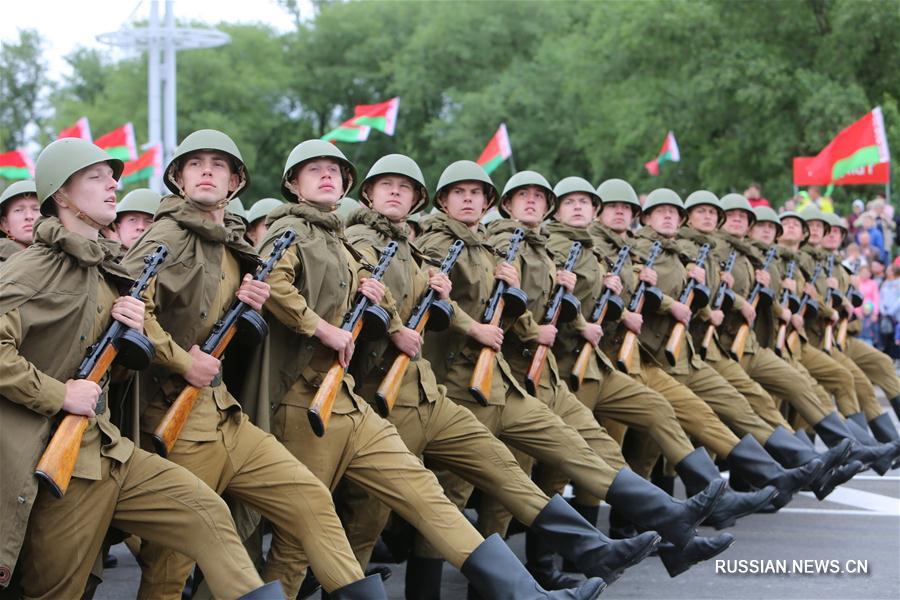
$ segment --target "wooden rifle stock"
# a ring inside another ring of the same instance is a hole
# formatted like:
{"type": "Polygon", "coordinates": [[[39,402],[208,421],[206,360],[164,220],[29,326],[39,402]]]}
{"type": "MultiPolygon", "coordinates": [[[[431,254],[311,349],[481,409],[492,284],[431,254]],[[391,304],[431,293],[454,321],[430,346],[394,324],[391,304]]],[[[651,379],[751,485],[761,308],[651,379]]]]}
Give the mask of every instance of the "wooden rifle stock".
{"type": "Polygon", "coordinates": [[[638,348],[638,335],[631,331],[628,331],[625,336],[619,351],[616,363],[618,369],[623,372],[628,373],[629,366],[633,358],[633,353],[638,348]]]}
{"type": "MultiPolygon", "coordinates": [[[[616,364],[617,368],[621,371],[627,373],[633,359],[633,355],[638,346],[638,335],[631,331],[627,331],[617,357],[616,364]]],[[[628,310],[635,313],[641,313],[643,309],[645,297],[645,291],[648,286],[645,281],[641,281],[633,296],[630,304],[628,310]]],[[[644,262],[644,267],[649,269],[652,268],[655,261],[662,252],[662,244],[658,241],[653,243],[648,259],[644,262]]]]}
{"type": "MultiPolygon", "coordinates": [[[[156,452],[166,458],[179,437],[191,413],[202,388],[191,385],[186,385],[176,399],[169,407],[166,413],[157,426],[153,433],[152,438],[156,452]]],[[[210,355],[218,359],[222,356],[226,348],[236,333],[237,325],[235,322],[224,332],[219,342],[210,355]]]]}
{"type": "Polygon", "coordinates": [[[849,318],[844,316],[839,322],[838,327],[838,331],[835,342],[839,349],[845,349],[848,332],[848,328],[849,318]]]}
{"type": "MultiPolygon", "coordinates": [[[[489,397],[492,384],[494,364],[497,352],[492,348],[485,346],[480,351],[470,382],[470,391],[482,406],[487,405],[487,400],[489,397]]],[[[504,302],[501,296],[498,302],[497,307],[491,320],[490,324],[494,326],[499,326],[502,314],[504,302]]]]}
{"type": "MultiPolygon", "coordinates": [[[[380,415],[385,418],[389,415],[399,395],[401,384],[411,359],[406,353],[399,352],[378,388],[375,395],[376,406],[380,415]]],[[[426,312],[414,329],[417,333],[422,334],[427,324],[430,313],[426,312]]]]}
{"type": "MultiPolygon", "coordinates": [[[[787,335],[788,326],[789,322],[782,322],[779,326],[776,337],[774,348],[775,353],[780,357],[784,357],[785,346],[787,335]]],[[[783,289],[780,304],[782,308],[789,308],[790,305],[791,293],[789,289],[783,289]]],[[[796,261],[792,260],[789,264],[784,278],[788,280],[793,280],[793,275],[797,265],[796,261]]]]}
{"type": "MultiPolygon", "coordinates": [[[[340,363],[337,358],[331,366],[320,384],[308,411],[309,420],[314,432],[318,437],[322,437],[327,429],[334,402],[342,384],[345,372],[345,368],[340,363]]],[[[358,318],[351,331],[352,337],[355,343],[362,328],[363,320],[358,318]]]]}
{"type": "MultiPolygon", "coordinates": [[[[716,326],[710,323],[703,337],[699,351],[701,358],[706,359],[709,348],[713,342],[716,330],[716,326]]],[[[712,310],[722,310],[723,305],[729,288],[725,282],[721,282],[717,291],[717,293],[712,305],[712,310]]],[[[724,266],[723,272],[728,273],[732,273],[737,257],[737,250],[732,250],[724,266]]]]}
{"type": "MultiPolygon", "coordinates": [[[[750,324],[745,321],[740,326],[736,334],[730,349],[730,352],[734,360],[740,361],[744,352],[745,346],[750,334],[751,329],[750,324]]],[[[751,306],[755,309],[758,304],[758,295],[755,295],[750,301],[751,306]]]]}
{"type": "MultiPolygon", "coordinates": [[[[684,344],[687,326],[680,322],[676,322],[671,331],[665,349],[665,355],[668,362],[674,366],[677,362],[680,356],[681,348],[684,344]]],[[[694,300],[694,289],[699,283],[691,277],[685,289],[679,297],[679,301],[690,308],[694,300]]],[[[694,263],[703,268],[705,264],[706,258],[710,250],[710,244],[704,244],[701,248],[698,256],[694,263]]]]}
{"type": "Polygon", "coordinates": [[[823,345],[823,351],[828,354],[830,354],[833,348],[834,344],[834,330],[833,323],[829,322],[825,327],[823,345]]]}
{"type": "MultiPolygon", "coordinates": [[[[34,473],[48,484],[49,488],[56,498],[61,498],[67,490],[78,456],[83,436],[89,422],[88,417],[79,415],[67,414],[60,423],[39,461],[34,473]]],[[[85,379],[99,384],[117,355],[117,350],[113,345],[109,345],[102,353],[94,367],[85,379]]]]}
{"type": "MultiPolygon", "coordinates": [[[[55,497],[60,498],[66,493],[76,464],[84,434],[89,424],[89,417],[67,414],[61,421],[44,451],[35,469],[35,476],[46,483],[55,497]]],[[[74,379],[85,379],[99,384],[119,354],[119,344],[127,341],[128,329],[122,322],[113,320],[100,338],[91,348],[77,370],[74,379]]],[[[142,272],[132,285],[128,295],[134,298],[139,298],[153,276],[155,276],[169,252],[165,245],[159,245],[154,252],[144,258],[145,266],[142,272]]],[[[153,357],[153,345],[142,334],[138,335],[146,341],[146,366],[153,357]]]]}

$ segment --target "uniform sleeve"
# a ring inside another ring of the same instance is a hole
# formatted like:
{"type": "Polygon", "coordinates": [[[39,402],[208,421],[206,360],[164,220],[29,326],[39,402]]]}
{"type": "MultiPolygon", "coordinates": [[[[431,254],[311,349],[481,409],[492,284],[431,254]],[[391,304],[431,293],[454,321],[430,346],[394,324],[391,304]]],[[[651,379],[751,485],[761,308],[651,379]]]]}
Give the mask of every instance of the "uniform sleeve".
{"type": "Polygon", "coordinates": [[[39,370],[21,355],[18,350],[22,340],[22,330],[19,310],[15,309],[0,316],[0,365],[2,365],[3,376],[0,380],[0,395],[35,412],[48,417],[58,413],[62,408],[65,397],[65,384],[39,370]]]}
{"type": "Polygon", "coordinates": [[[313,337],[321,319],[310,307],[294,285],[298,273],[302,267],[298,250],[295,246],[291,246],[273,268],[267,280],[270,285],[270,296],[264,307],[270,312],[283,324],[294,332],[307,337],[313,337]]]}
{"type": "Polygon", "coordinates": [[[181,375],[187,372],[193,361],[189,353],[176,343],[169,333],[163,329],[156,317],[155,290],[155,278],[147,287],[142,294],[142,299],[145,305],[144,329],[147,336],[152,342],[155,348],[154,364],[162,365],[171,372],[181,375]]]}

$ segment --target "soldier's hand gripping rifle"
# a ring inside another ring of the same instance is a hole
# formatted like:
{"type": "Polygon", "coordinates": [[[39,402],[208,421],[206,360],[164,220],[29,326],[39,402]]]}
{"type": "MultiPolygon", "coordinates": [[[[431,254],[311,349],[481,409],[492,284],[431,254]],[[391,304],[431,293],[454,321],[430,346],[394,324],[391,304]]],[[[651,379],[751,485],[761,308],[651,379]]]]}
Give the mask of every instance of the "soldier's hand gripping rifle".
{"type": "MultiPolygon", "coordinates": [[[[143,333],[113,319],[101,337],[88,350],[87,354],[72,379],[85,379],[99,384],[114,362],[132,370],[143,370],[149,366],[155,353],[153,345],[143,333]]],[[[89,421],[87,416],[66,414],[59,424],[36,467],[35,476],[48,485],[49,490],[59,499],[67,490],[78,456],[83,436],[89,421]]],[[[141,274],[131,287],[127,295],[139,299],[151,278],[155,276],[168,253],[166,246],[160,244],[154,252],[144,258],[145,266],[141,274]]],[[[107,408],[99,402],[95,414],[100,414],[107,408]]]]}
{"type": "MultiPolygon", "coordinates": [[[[823,351],[830,354],[835,342],[834,327],[833,322],[829,319],[825,326],[823,345],[823,351]]],[[[825,294],[826,301],[829,302],[834,310],[840,310],[843,305],[843,296],[838,289],[828,287],[825,294]]],[[[828,256],[827,265],[827,278],[833,277],[835,265],[835,257],[833,254],[828,256]]]]}
{"type": "MultiPolygon", "coordinates": [[[[700,283],[693,278],[689,278],[688,282],[679,297],[679,302],[688,306],[693,313],[709,303],[709,289],[704,285],[700,283]]],[[[671,365],[675,365],[680,354],[686,332],[686,325],[680,322],[676,322],[670,333],[664,354],[671,365]]],[[[710,244],[703,244],[700,249],[697,258],[693,261],[699,268],[703,268],[710,250],[710,244]]]]}
{"type": "MultiPolygon", "coordinates": [[[[852,311],[842,311],[842,316],[839,322],[838,330],[836,342],[841,350],[846,347],[846,342],[848,331],[848,325],[852,315],[852,311]]],[[[863,295],[850,283],[846,295],[852,307],[858,307],[862,305],[863,301],[863,295]]],[[[851,275],[855,275],[858,271],[861,263],[860,259],[856,259],[848,269],[851,275]]]]}
{"type": "MultiPolygon", "coordinates": [[[[759,306],[769,307],[772,301],[775,293],[769,288],[764,287],[761,283],[756,282],[746,301],[755,309],[759,306]]],[[[751,330],[750,324],[745,321],[739,328],[730,349],[730,353],[733,359],[737,361],[741,360],[747,340],[751,330]]],[[[767,252],[761,270],[766,271],[777,253],[777,247],[771,247],[767,252]]]]}
{"type": "MultiPolygon", "coordinates": [[[[639,313],[655,311],[659,306],[662,300],[662,293],[659,289],[641,280],[628,306],[628,312],[639,313]]],[[[619,370],[627,373],[633,354],[638,346],[638,335],[631,331],[627,331],[618,354],[616,363],[619,370]]],[[[662,244],[657,240],[651,247],[649,255],[643,266],[648,269],[652,269],[655,262],[662,252],[662,244]]]]}
{"type": "MultiPolygon", "coordinates": [[[[350,310],[345,314],[340,329],[351,332],[354,342],[364,330],[363,338],[371,339],[383,337],[387,334],[390,317],[383,308],[375,304],[361,292],[357,292],[350,310]]],[[[337,357],[323,379],[312,402],[308,411],[308,419],[314,433],[320,438],[325,434],[334,402],[342,384],[345,370],[337,357]]],[[[381,281],[398,248],[397,242],[391,240],[383,250],[377,264],[372,273],[371,279],[381,281]]]]}
{"type": "MultiPolygon", "coordinates": [[[[406,324],[407,327],[414,330],[421,335],[425,331],[426,327],[430,330],[439,331],[447,328],[453,316],[453,310],[452,305],[438,298],[435,290],[429,287],[420,298],[406,324]]],[[[375,393],[376,406],[380,415],[386,418],[390,413],[398,397],[402,381],[411,359],[407,354],[399,352],[375,393]]],[[[441,273],[448,274],[457,261],[459,256],[465,245],[462,240],[456,240],[451,246],[440,267],[441,273]]]]}
{"type": "MultiPolygon", "coordinates": [[[[268,327],[264,319],[246,303],[235,298],[224,316],[217,322],[199,350],[218,359],[222,356],[238,330],[247,333],[247,340],[258,343],[264,339],[268,333],[268,327]]],[[[152,438],[156,452],[165,458],[171,451],[190,415],[202,388],[187,384],[171,405],[153,433],[152,438]]],[[[259,265],[253,276],[254,280],[265,281],[271,271],[294,240],[295,232],[289,228],[277,240],[270,255],[265,262],[259,265]]]]}
{"type": "MultiPolygon", "coordinates": [[[[795,314],[803,320],[809,312],[813,316],[817,315],[819,311],[819,306],[817,300],[807,293],[805,291],[800,300],[799,306],[795,314]]],[[[814,286],[816,280],[821,274],[824,269],[823,263],[817,263],[809,283],[814,286]]],[[[797,331],[791,331],[787,340],[788,347],[794,348],[798,342],[799,338],[797,331]]],[[[782,344],[781,351],[783,352],[784,348],[784,344],[782,344]]]]}
{"type": "MultiPolygon", "coordinates": [[[[495,282],[492,292],[482,318],[482,323],[499,326],[502,316],[515,318],[521,315],[527,308],[527,296],[523,290],[513,287],[498,277],[495,282]]],[[[469,390],[475,399],[483,406],[487,404],[487,399],[490,393],[492,382],[496,351],[489,347],[482,347],[471,378],[469,390]]],[[[524,229],[516,228],[510,240],[510,244],[504,262],[511,263],[515,258],[520,244],[524,237],[524,229]]]]}
{"type": "MultiPolygon", "coordinates": [[[[541,324],[555,325],[572,321],[580,311],[580,302],[559,283],[554,289],[545,309],[541,324]]],[[[526,389],[530,394],[535,395],[539,386],[549,347],[545,345],[539,344],[536,349],[525,380],[526,389]]],[[[572,243],[564,267],[564,271],[572,271],[582,249],[582,244],[576,241],[572,243]]]]}
{"type": "MultiPolygon", "coordinates": [[[[725,312],[729,311],[734,302],[735,294],[723,280],[719,286],[716,294],[710,307],[713,311],[719,310],[725,312]]],[[[708,349],[713,342],[713,338],[717,327],[710,322],[704,335],[699,352],[702,358],[705,359],[707,355],[708,349]]],[[[722,269],[721,273],[732,273],[737,257],[737,250],[732,250],[722,269]]]]}
{"type": "MultiPolygon", "coordinates": [[[[607,318],[614,321],[620,317],[624,308],[624,302],[621,297],[607,287],[597,300],[590,316],[590,322],[601,326],[607,318]]],[[[580,350],[569,378],[570,388],[574,391],[579,390],[594,350],[591,342],[585,342],[580,350]]],[[[618,276],[624,267],[630,252],[630,246],[623,246],[620,251],[612,268],[610,274],[618,276]]]]}
{"type": "MultiPolygon", "coordinates": [[[[788,308],[792,314],[798,310],[800,305],[800,301],[798,297],[786,288],[783,289],[779,304],[782,309],[788,308]]],[[[782,322],[779,327],[776,337],[774,351],[780,356],[784,357],[784,347],[786,342],[788,322],[782,322]]],[[[784,279],[789,280],[793,280],[797,264],[796,259],[789,262],[784,279]]]]}

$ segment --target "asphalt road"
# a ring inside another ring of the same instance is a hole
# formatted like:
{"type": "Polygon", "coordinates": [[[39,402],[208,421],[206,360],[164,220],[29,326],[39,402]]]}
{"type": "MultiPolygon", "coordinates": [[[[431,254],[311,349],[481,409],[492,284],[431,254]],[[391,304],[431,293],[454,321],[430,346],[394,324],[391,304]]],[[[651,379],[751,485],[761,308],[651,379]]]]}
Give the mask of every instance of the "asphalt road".
{"type": "MultiPolygon", "coordinates": [[[[837,490],[825,502],[818,502],[812,494],[804,493],[796,497],[790,505],[776,514],[749,516],[729,530],[737,539],[736,545],[719,558],[728,562],[716,565],[715,560],[698,565],[675,579],[669,578],[658,559],[652,557],[630,570],[603,594],[603,598],[744,599],[892,599],[900,598],[900,470],[893,470],[883,478],[868,470],[837,490]]],[[[101,600],[134,598],[139,580],[138,566],[125,547],[120,544],[112,550],[119,560],[119,567],[106,571],[106,576],[95,597],[101,600]]],[[[465,599],[467,582],[456,569],[445,565],[442,591],[444,600],[465,599]]],[[[402,600],[405,565],[390,565],[394,575],[385,583],[391,599],[402,600]]],[[[524,535],[509,538],[509,544],[520,558],[524,556],[524,535]]],[[[600,527],[607,528],[606,507],[601,512],[600,527]]],[[[683,488],[676,488],[677,495],[684,496],[683,488]]],[[[714,532],[701,527],[701,534],[714,532]]]]}

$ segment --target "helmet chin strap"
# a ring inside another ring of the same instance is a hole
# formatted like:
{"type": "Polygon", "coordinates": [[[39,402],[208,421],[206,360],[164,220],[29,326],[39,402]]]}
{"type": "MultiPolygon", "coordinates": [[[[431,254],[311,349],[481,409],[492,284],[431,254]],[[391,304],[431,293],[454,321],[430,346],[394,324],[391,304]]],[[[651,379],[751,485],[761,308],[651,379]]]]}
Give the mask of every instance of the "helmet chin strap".
{"type": "Polygon", "coordinates": [[[67,203],[66,207],[73,211],[75,217],[91,227],[100,231],[101,231],[107,227],[107,225],[103,225],[92,218],[83,211],[75,204],[64,190],[59,191],[66,197],[67,203]]]}

